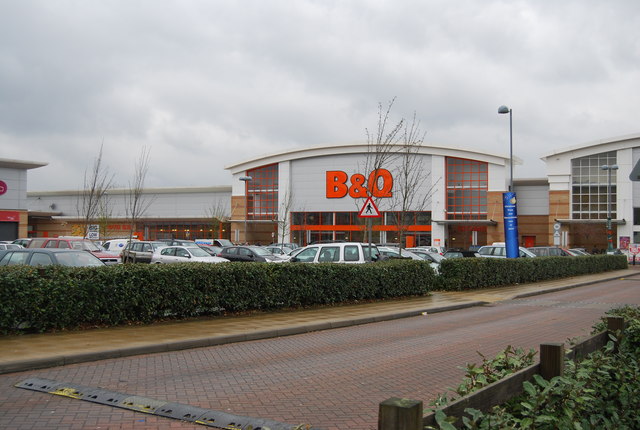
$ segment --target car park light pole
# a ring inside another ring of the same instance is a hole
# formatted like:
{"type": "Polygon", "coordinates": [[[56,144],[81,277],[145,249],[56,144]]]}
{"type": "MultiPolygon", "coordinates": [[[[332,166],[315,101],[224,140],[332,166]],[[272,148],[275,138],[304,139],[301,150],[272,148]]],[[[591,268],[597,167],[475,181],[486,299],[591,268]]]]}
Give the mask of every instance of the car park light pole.
{"type": "Polygon", "coordinates": [[[247,222],[249,213],[248,202],[248,193],[249,189],[248,184],[252,181],[252,177],[250,176],[242,176],[244,177],[240,177],[240,180],[244,182],[245,186],[245,209],[244,224],[245,242],[248,243],[248,237],[247,222]]]}
{"type": "Polygon", "coordinates": [[[498,114],[509,114],[509,140],[510,156],[509,154],[510,174],[508,192],[503,193],[503,214],[506,254],[507,258],[519,258],[519,247],[517,209],[517,204],[516,194],[513,188],[513,152],[512,109],[502,104],[498,109],[498,114]]]}
{"type": "Polygon", "coordinates": [[[607,252],[612,254],[613,250],[612,220],[612,194],[611,190],[612,176],[612,171],[619,169],[618,165],[602,165],[601,169],[608,172],[607,202],[607,220],[606,224],[607,240],[607,252]]]}
{"type": "Polygon", "coordinates": [[[504,105],[503,105],[498,108],[498,114],[509,114],[509,119],[510,141],[509,147],[510,149],[510,178],[509,187],[508,191],[513,191],[513,148],[512,117],[512,109],[504,105]]]}

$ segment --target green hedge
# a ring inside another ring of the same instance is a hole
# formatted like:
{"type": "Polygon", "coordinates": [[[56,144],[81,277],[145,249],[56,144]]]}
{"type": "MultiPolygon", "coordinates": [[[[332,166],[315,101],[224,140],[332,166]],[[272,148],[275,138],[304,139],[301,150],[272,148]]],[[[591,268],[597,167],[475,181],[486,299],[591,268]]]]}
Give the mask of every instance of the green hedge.
{"type": "Polygon", "coordinates": [[[490,258],[468,258],[448,259],[443,261],[440,266],[440,273],[443,279],[443,286],[445,290],[456,291],[528,283],[560,278],[624,269],[628,267],[626,256],[622,255],[593,255],[572,258],[566,257],[545,257],[512,259],[490,258]]]}
{"type": "Polygon", "coordinates": [[[202,315],[320,305],[426,294],[436,288],[441,282],[427,263],[412,261],[394,261],[377,264],[355,265],[329,264],[290,264],[244,263],[217,264],[193,263],[166,265],[127,264],[100,268],[74,268],[55,266],[38,269],[26,266],[10,266],[0,268],[0,332],[6,333],[21,329],[40,331],[92,325],[115,325],[133,322],[146,323],[165,318],[182,318],[202,315]]]}
{"type": "Polygon", "coordinates": [[[0,267],[0,334],[21,330],[40,331],[96,325],[117,325],[127,323],[146,323],[166,318],[183,318],[204,315],[322,305],[420,295],[437,290],[464,290],[515,284],[627,268],[626,257],[602,255],[576,258],[554,257],[508,260],[504,259],[467,258],[443,261],[438,277],[426,262],[400,260],[360,265],[326,264],[285,264],[247,263],[209,264],[191,263],[168,265],[127,264],[100,268],[75,268],[52,266],[39,269],[26,266],[0,267]]]}

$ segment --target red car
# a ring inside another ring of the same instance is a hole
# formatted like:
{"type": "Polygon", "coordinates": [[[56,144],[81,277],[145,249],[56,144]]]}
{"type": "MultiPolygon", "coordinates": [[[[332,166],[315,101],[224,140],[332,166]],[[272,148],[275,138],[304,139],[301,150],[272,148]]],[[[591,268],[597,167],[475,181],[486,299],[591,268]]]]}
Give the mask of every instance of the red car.
{"type": "Polygon", "coordinates": [[[119,256],[105,252],[90,240],[81,238],[73,238],[60,237],[56,238],[33,238],[28,245],[28,248],[46,248],[69,249],[88,251],[108,265],[117,264],[121,263],[121,260],[119,256]]]}

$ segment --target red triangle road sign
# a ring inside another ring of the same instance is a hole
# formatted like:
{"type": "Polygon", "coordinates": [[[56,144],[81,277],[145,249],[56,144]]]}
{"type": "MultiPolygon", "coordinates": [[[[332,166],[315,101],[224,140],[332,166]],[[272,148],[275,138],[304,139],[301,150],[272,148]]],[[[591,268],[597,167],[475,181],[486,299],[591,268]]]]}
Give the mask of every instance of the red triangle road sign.
{"type": "Polygon", "coordinates": [[[359,217],[365,217],[363,218],[372,217],[370,218],[380,217],[381,215],[377,207],[371,197],[368,197],[361,209],[359,213],[359,217]]]}

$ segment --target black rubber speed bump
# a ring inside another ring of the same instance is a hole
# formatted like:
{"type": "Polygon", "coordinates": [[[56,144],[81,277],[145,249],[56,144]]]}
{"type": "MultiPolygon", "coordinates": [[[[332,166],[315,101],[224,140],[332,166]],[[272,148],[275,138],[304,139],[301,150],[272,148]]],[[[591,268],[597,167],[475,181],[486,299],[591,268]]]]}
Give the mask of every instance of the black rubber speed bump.
{"type": "Polygon", "coordinates": [[[240,416],[218,411],[210,410],[178,403],[164,401],[106,390],[40,378],[30,378],[15,385],[15,387],[57,395],[130,410],[194,423],[210,427],[228,430],[293,430],[296,426],[273,421],[240,416]]]}

